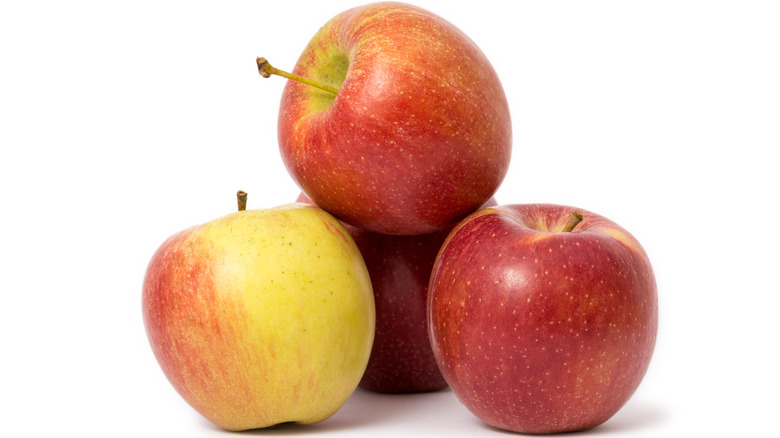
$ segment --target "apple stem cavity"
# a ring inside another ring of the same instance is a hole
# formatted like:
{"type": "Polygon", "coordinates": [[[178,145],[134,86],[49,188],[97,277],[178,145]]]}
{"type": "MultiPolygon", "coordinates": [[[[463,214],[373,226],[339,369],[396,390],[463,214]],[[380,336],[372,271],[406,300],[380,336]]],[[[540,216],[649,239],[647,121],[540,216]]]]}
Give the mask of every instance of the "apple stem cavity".
{"type": "Polygon", "coordinates": [[[240,189],[237,193],[237,197],[238,211],[242,211],[246,210],[247,200],[247,193],[240,189]]]}
{"type": "Polygon", "coordinates": [[[572,212],[572,213],[563,231],[564,232],[572,232],[575,227],[583,220],[583,216],[580,211],[576,210],[572,212]]]}
{"type": "Polygon", "coordinates": [[[339,90],[337,88],[322,84],[307,78],[292,74],[274,67],[263,57],[257,57],[257,65],[260,75],[265,78],[269,78],[272,75],[276,75],[315,87],[322,90],[335,94],[337,94],[339,90]]]}

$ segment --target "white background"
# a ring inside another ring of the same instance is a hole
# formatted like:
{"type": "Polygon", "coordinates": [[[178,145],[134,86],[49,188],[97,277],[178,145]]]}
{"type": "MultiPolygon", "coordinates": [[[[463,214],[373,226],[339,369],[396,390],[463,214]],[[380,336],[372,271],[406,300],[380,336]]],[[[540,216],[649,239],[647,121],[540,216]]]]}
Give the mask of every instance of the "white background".
{"type": "MultiPolygon", "coordinates": [[[[237,188],[249,192],[249,208],[266,208],[293,201],[299,192],[282,166],[276,143],[276,113],[284,80],[259,78],[254,57],[263,55],[279,68],[291,68],[310,37],[330,17],[362,2],[248,1],[243,2],[153,1],[71,1],[7,1],[0,6],[0,292],[0,436],[225,436],[183,402],[163,376],[149,349],[140,314],[140,288],[146,264],[157,246],[173,232],[232,212],[237,188]]],[[[774,433],[778,406],[778,256],[780,109],[780,12],[776,3],[751,1],[556,2],[420,1],[415,2],[461,27],[484,51],[500,75],[509,99],[514,125],[514,153],[509,174],[496,196],[500,203],[552,202],[573,205],[601,213],[627,228],[643,243],[656,269],[660,301],[660,329],[656,352],[644,383],[622,411],[587,435],[636,436],[719,433],[762,436],[774,433]]],[[[291,426],[248,434],[284,434],[501,436],[472,417],[450,391],[410,396],[385,396],[358,391],[333,418],[313,427],[291,426]]]]}

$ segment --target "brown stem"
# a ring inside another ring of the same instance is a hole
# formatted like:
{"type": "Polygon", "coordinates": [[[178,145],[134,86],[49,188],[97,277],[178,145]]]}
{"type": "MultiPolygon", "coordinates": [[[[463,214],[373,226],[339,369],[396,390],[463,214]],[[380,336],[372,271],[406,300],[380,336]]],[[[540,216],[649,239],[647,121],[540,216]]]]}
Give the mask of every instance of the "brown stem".
{"type": "Polygon", "coordinates": [[[583,216],[580,211],[574,210],[572,213],[563,231],[566,232],[571,232],[576,226],[578,224],[583,220],[583,216]]]}
{"type": "Polygon", "coordinates": [[[336,88],[316,82],[310,79],[295,75],[273,67],[264,57],[257,57],[257,64],[260,75],[265,78],[268,78],[272,75],[276,75],[312,86],[331,93],[336,94],[340,91],[336,88]]]}
{"type": "Polygon", "coordinates": [[[247,198],[247,193],[242,190],[238,190],[237,195],[238,211],[242,211],[246,210],[247,198]]]}

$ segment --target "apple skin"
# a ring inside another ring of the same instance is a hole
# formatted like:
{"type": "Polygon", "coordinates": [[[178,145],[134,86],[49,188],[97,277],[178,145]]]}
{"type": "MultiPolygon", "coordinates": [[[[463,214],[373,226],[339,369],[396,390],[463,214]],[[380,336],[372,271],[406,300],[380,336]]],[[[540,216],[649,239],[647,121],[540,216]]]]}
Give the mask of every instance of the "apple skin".
{"type": "Polygon", "coordinates": [[[407,4],[390,2],[369,4],[342,12],[326,23],[311,40],[294,67],[294,73],[340,89],[337,95],[294,81],[288,81],[282,95],[278,124],[278,140],[283,161],[292,178],[315,203],[346,223],[377,233],[409,235],[432,233],[452,226],[486,202],[501,184],[510,163],[512,136],[508,103],[497,74],[477,45],[451,23],[427,11],[407,4]]]}
{"type": "MultiPolygon", "coordinates": [[[[365,372],[359,386],[370,391],[385,393],[414,393],[434,391],[445,388],[447,384],[440,372],[431,349],[427,323],[428,286],[434,261],[450,229],[428,234],[411,236],[385,235],[360,229],[347,224],[343,224],[358,246],[367,266],[372,284],[376,308],[376,330],[371,355],[365,372]]],[[[295,201],[315,205],[305,194],[301,193],[295,201]]],[[[492,197],[482,208],[498,205],[492,197]]]]}
{"type": "Polygon", "coordinates": [[[433,351],[445,379],[461,402],[478,418],[495,427],[521,433],[555,433],[589,429],[606,421],[628,401],[646,373],[655,346],[658,318],[656,282],[648,257],[636,239],[615,223],[599,215],[580,209],[585,218],[570,232],[562,232],[574,208],[548,204],[506,205],[480,211],[464,219],[450,234],[436,259],[429,288],[428,318],[433,351]]]}
{"type": "MultiPolygon", "coordinates": [[[[345,227],[358,246],[368,269],[372,284],[376,309],[376,328],[373,346],[366,370],[359,384],[362,388],[381,393],[413,393],[439,390],[447,386],[438,368],[431,349],[426,320],[427,292],[431,269],[436,256],[449,231],[445,230],[435,233],[411,236],[384,235],[363,230],[345,223],[345,227]]],[[[314,205],[311,199],[301,192],[296,201],[314,205]]]]}
{"type": "Polygon", "coordinates": [[[372,391],[386,393],[414,393],[440,390],[447,385],[439,370],[433,355],[429,338],[426,319],[427,293],[431,270],[437,253],[447,235],[446,231],[414,236],[383,235],[348,227],[350,232],[359,248],[369,270],[376,306],[376,333],[369,361],[359,386],[372,391]]]}
{"type": "Polygon", "coordinates": [[[266,427],[285,422],[314,423],[331,417],[355,390],[364,371],[370,354],[375,324],[373,296],[367,269],[356,245],[337,220],[321,209],[301,204],[292,204],[273,209],[240,211],[178,233],[167,239],[153,255],[144,278],[142,301],[143,319],[152,350],[165,375],[183,398],[204,417],[221,428],[234,431],[266,427]]]}

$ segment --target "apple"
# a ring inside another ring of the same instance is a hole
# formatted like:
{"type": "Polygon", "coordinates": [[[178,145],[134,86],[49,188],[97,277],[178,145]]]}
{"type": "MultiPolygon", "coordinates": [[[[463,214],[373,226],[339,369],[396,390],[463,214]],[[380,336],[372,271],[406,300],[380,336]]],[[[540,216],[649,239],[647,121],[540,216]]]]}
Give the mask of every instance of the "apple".
{"type": "Polygon", "coordinates": [[[558,205],[530,204],[493,207],[469,215],[450,233],[435,261],[429,287],[428,318],[433,352],[444,378],[462,403],[479,419],[498,428],[525,433],[555,433],[589,429],[606,421],[628,401],[645,375],[654,349],[658,320],[656,281],[647,255],[634,237],[612,221],[591,212],[558,205]]]}
{"type": "Polygon", "coordinates": [[[290,78],[284,89],[279,110],[278,139],[283,162],[295,182],[315,203],[343,221],[365,230],[385,234],[410,235],[432,233],[450,227],[485,203],[496,192],[508,169],[512,141],[510,116],[506,96],[495,70],[479,47],[453,24],[428,11],[407,4],[387,2],[371,4],[350,9],[335,16],[318,31],[301,54],[291,74],[273,67],[263,58],[258,58],[258,69],[265,78],[275,74],[290,78]]]}
{"type": "Polygon", "coordinates": [[[357,246],[338,221],[322,209],[302,204],[292,204],[272,209],[242,210],[173,235],[160,246],[149,263],[143,283],[142,305],[145,328],[155,357],[171,384],[194,409],[217,426],[233,431],[267,427],[283,422],[313,423],[321,421],[335,413],[355,390],[363,374],[370,354],[375,326],[374,300],[368,272],[357,246]]]}

